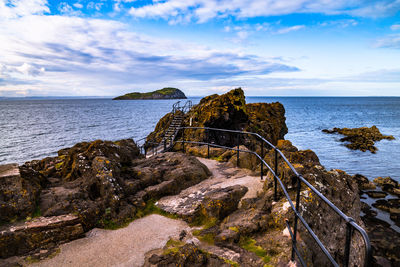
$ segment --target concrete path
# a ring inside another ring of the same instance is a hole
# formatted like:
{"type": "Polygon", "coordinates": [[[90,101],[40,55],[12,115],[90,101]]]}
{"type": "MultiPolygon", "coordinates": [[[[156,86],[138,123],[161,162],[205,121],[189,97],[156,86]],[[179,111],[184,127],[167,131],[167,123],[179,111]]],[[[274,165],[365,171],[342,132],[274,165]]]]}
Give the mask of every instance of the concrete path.
{"type": "Polygon", "coordinates": [[[190,231],[190,227],[185,222],[171,219],[158,215],[149,215],[149,216],[136,220],[124,228],[116,230],[105,230],[96,228],[87,233],[87,237],[70,242],[61,246],[61,252],[54,257],[29,266],[47,266],[51,267],[58,266],[83,266],[94,266],[98,267],[105,266],[127,266],[131,267],[136,266],[142,266],[144,262],[145,253],[152,250],[162,248],[170,238],[179,239],[179,235],[182,230],[190,231]]]}

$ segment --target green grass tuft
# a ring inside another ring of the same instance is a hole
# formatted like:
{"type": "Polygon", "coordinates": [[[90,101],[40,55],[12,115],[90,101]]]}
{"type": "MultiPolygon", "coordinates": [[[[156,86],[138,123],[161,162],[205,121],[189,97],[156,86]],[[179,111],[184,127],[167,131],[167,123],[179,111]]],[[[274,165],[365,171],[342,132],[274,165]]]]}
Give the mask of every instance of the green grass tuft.
{"type": "Polygon", "coordinates": [[[254,253],[259,257],[266,263],[269,263],[271,259],[271,258],[267,253],[265,249],[264,249],[260,246],[256,245],[257,241],[249,237],[241,237],[240,242],[239,240],[239,245],[246,250],[254,253]]]}

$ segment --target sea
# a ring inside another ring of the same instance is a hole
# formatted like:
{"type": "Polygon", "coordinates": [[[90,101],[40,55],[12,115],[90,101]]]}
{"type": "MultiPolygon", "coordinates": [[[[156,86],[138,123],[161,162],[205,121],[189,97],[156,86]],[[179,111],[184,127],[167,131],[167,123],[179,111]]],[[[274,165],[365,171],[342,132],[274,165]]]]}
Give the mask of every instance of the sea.
{"type": "MultiPolygon", "coordinates": [[[[284,105],[286,112],[286,122],[289,130],[285,137],[300,149],[311,149],[317,154],[322,164],[328,169],[341,169],[351,174],[359,173],[371,179],[389,176],[400,182],[400,97],[259,97],[246,97],[246,103],[268,102],[279,102],[284,105]],[[376,143],[378,150],[376,154],[347,149],[339,140],[342,136],[335,134],[322,133],[321,129],[330,129],[334,127],[360,127],[377,125],[383,134],[395,136],[396,140],[383,140],[376,143]]],[[[0,164],[11,163],[15,162],[21,164],[27,161],[57,155],[57,151],[63,148],[70,147],[79,142],[99,139],[108,140],[116,140],[130,138],[137,140],[145,137],[154,129],[156,124],[161,117],[170,111],[175,100],[144,100],[114,101],[110,99],[83,99],[0,99],[0,164]]],[[[195,105],[202,97],[189,97],[195,105]]]]}

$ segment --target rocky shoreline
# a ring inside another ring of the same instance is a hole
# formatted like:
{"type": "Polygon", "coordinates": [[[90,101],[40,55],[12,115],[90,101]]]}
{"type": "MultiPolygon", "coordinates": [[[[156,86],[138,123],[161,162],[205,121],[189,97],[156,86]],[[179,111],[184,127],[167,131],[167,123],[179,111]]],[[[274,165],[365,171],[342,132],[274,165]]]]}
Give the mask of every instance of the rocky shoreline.
{"type": "MultiPolygon", "coordinates": [[[[291,244],[285,224],[286,218],[293,226],[293,215],[288,202],[280,189],[275,202],[272,175],[264,168],[264,180],[260,181],[260,162],[253,154],[241,153],[238,161],[236,152],[219,148],[210,148],[210,160],[202,159],[208,156],[207,146],[183,145],[176,144],[173,151],[146,158],[139,153],[139,149],[132,139],[116,141],[97,141],[80,143],[71,148],[60,150],[58,156],[28,162],[20,166],[13,164],[0,166],[0,265],[28,264],[27,259],[41,260],[55,253],[60,245],[82,237],[94,228],[115,229],[126,226],[132,221],[153,213],[185,221],[191,225],[190,232],[182,231],[179,237],[171,239],[163,247],[147,253],[144,266],[166,266],[170,264],[180,264],[184,266],[287,266],[290,262],[291,244]]],[[[380,198],[373,206],[389,212],[394,222],[398,225],[398,183],[388,178],[375,179],[374,183],[360,175],[352,176],[341,170],[326,170],[320,163],[316,154],[310,150],[299,150],[283,137],[287,132],[284,107],[279,103],[246,104],[242,89],[235,89],[223,95],[213,95],[205,98],[184,116],[184,125],[227,129],[257,132],[269,140],[283,152],[299,173],[346,214],[367,230],[374,250],[374,266],[399,266],[400,235],[378,218],[372,209],[362,201],[365,194],[380,198]]],[[[301,214],[337,261],[342,262],[344,258],[345,223],[309,190],[302,188],[300,205],[301,214]]],[[[227,146],[239,146],[244,150],[262,151],[260,145],[250,137],[237,138],[228,134],[210,134],[200,130],[187,130],[180,137],[189,137],[195,141],[208,141],[227,146]]],[[[313,240],[300,228],[298,244],[309,266],[324,266],[329,264],[313,240]]],[[[364,257],[363,242],[360,236],[354,234],[351,246],[351,265],[362,266],[364,257]]],[[[295,182],[292,171],[283,161],[279,163],[280,176],[293,200],[295,193],[295,182]]],[[[146,140],[160,140],[173,119],[171,114],[166,114],[146,140]]],[[[274,167],[274,152],[264,147],[264,161],[274,167]]]]}
{"type": "Polygon", "coordinates": [[[346,147],[353,150],[360,150],[364,152],[368,150],[372,153],[376,153],[378,149],[374,145],[376,141],[380,141],[384,139],[389,140],[394,140],[395,138],[391,135],[383,135],[375,125],[369,128],[368,127],[352,128],[333,128],[332,130],[324,129],[321,131],[330,134],[337,133],[346,136],[340,139],[341,142],[350,142],[347,144],[345,144],[346,147]]]}

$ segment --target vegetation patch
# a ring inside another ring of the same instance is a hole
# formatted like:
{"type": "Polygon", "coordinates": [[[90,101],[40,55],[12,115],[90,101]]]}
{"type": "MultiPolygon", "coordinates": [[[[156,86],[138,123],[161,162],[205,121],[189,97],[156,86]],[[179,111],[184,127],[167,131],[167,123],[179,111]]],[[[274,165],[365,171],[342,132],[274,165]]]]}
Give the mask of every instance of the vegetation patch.
{"type": "Polygon", "coordinates": [[[268,263],[271,261],[271,257],[267,254],[267,251],[260,246],[256,245],[257,241],[249,237],[241,237],[240,241],[239,242],[240,247],[254,253],[264,261],[264,263],[268,263]]]}
{"type": "Polygon", "coordinates": [[[179,252],[179,250],[185,243],[181,241],[173,239],[169,239],[167,243],[166,244],[165,248],[163,252],[164,255],[170,254],[174,254],[179,252]]]}
{"type": "MultiPolygon", "coordinates": [[[[172,219],[176,219],[180,218],[177,215],[166,212],[155,205],[156,201],[156,200],[152,199],[148,201],[147,200],[146,206],[141,209],[139,209],[136,213],[134,217],[125,219],[123,222],[118,222],[111,219],[104,218],[100,219],[98,223],[101,227],[105,229],[114,230],[126,227],[127,226],[133,221],[151,214],[156,214],[164,216],[172,219]]],[[[111,212],[110,208],[105,209],[105,215],[109,215],[111,212]]]]}

